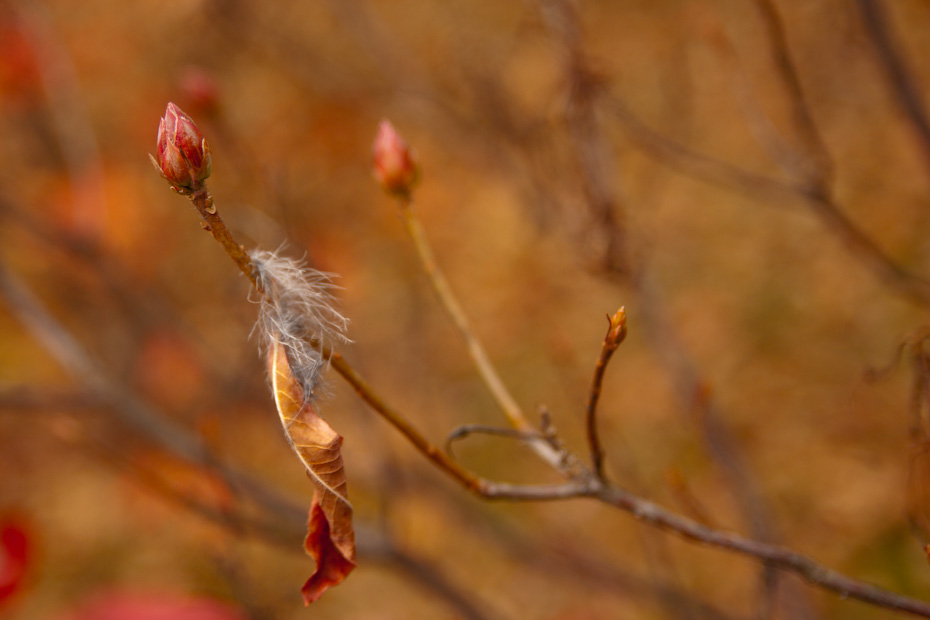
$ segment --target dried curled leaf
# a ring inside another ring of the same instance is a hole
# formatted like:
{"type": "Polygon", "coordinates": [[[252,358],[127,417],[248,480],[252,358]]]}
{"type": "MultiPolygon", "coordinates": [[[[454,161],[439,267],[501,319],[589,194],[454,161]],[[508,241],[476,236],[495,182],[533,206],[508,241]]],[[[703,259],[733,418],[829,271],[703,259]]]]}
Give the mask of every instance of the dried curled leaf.
{"type": "Polygon", "coordinates": [[[279,341],[270,346],[268,364],[276,406],[289,441],[305,466],[315,489],[309,516],[308,533],[305,543],[306,550],[317,562],[316,570],[301,590],[307,604],[318,599],[328,587],[339,584],[356,565],[356,556],[351,504],[348,500],[346,479],[341,452],[342,438],[316,413],[301,384],[292,373],[286,349],[279,341]]]}

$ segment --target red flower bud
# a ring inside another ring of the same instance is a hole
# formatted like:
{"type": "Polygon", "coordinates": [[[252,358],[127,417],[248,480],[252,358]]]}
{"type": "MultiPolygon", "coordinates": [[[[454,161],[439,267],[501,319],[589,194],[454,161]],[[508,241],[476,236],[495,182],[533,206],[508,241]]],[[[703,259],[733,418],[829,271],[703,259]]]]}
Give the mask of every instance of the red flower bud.
{"type": "Polygon", "coordinates": [[[379,125],[372,149],[373,172],[376,179],[385,191],[395,195],[408,196],[419,179],[420,173],[414,154],[403,139],[387,120],[382,120],[379,125]]]}
{"type": "Polygon", "coordinates": [[[191,118],[173,103],[168,103],[164,118],[160,120],[157,140],[156,155],[152,159],[153,163],[167,181],[180,191],[199,189],[211,173],[212,160],[209,148],[204,137],[191,118]]]}

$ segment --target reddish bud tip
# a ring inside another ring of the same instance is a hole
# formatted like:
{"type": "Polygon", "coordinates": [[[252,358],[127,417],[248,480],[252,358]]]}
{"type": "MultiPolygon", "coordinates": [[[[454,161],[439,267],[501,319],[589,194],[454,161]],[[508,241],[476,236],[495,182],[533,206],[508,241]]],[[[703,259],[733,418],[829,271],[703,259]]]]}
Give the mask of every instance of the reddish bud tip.
{"type": "Polygon", "coordinates": [[[164,117],[160,120],[157,140],[156,155],[152,157],[153,163],[167,181],[180,191],[199,189],[211,173],[212,159],[209,148],[202,134],[192,119],[173,103],[168,103],[164,117]]]}
{"type": "Polygon", "coordinates": [[[420,173],[414,154],[404,140],[387,120],[381,120],[372,148],[372,163],[374,176],[383,189],[391,194],[402,196],[408,196],[419,179],[420,173]]]}

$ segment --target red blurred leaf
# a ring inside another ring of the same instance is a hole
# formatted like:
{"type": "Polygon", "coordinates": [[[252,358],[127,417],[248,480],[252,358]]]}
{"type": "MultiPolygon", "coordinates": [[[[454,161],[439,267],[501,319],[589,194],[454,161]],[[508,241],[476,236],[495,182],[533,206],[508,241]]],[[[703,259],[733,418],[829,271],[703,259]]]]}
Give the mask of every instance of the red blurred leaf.
{"type": "Polygon", "coordinates": [[[8,600],[22,585],[32,558],[32,546],[26,529],[20,521],[14,517],[0,518],[0,605],[8,600]]]}
{"type": "Polygon", "coordinates": [[[306,605],[317,600],[328,587],[340,584],[356,565],[354,531],[352,521],[352,508],[347,497],[346,479],[341,452],[342,439],[315,411],[311,403],[305,397],[303,388],[292,374],[285,347],[276,342],[269,353],[269,369],[276,405],[289,441],[305,466],[315,489],[308,522],[308,534],[305,544],[306,551],[317,561],[317,569],[302,589],[306,605]]]}
{"type": "Polygon", "coordinates": [[[211,599],[161,593],[111,591],[97,595],[57,620],[246,620],[246,616],[234,607],[211,599]]]}

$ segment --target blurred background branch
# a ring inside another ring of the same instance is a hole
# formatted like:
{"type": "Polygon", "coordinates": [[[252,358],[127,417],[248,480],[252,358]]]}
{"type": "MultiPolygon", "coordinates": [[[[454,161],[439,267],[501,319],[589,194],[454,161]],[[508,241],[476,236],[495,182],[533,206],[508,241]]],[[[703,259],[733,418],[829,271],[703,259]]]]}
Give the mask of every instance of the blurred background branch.
{"type": "MultiPolygon", "coordinates": [[[[296,592],[309,561],[272,541],[299,543],[305,525],[307,484],[283,442],[249,333],[256,308],[246,300],[245,283],[191,221],[190,208],[168,195],[144,158],[156,142],[152,123],[170,99],[199,119],[217,157],[211,184],[230,232],[248,247],[276,248],[285,241],[313,267],[343,274],[342,308],[353,321],[344,359],[424,438],[447,436],[449,429],[497,426],[494,401],[462,352],[459,333],[433,307],[396,212],[369,177],[369,143],[380,118],[391,118],[417,147],[423,170],[416,211],[443,271],[503,383],[527,413],[545,402],[545,435],[569,453],[585,453],[591,358],[604,337],[599,317],[625,304],[633,329],[602,382],[596,426],[606,478],[636,498],[647,498],[719,531],[745,531],[763,544],[769,562],[810,569],[804,560],[785,560],[778,543],[912,599],[926,599],[926,455],[920,423],[925,382],[921,348],[907,349],[912,372],[889,372],[880,383],[863,381],[863,372],[923,325],[930,296],[926,156],[920,133],[923,84],[929,84],[925,3],[673,2],[385,3],[194,1],[165,10],[161,3],[0,2],[0,258],[5,282],[0,314],[0,469],[0,510],[26,514],[41,552],[21,590],[0,611],[14,619],[57,619],[106,587],[172,590],[235,602],[249,618],[290,618],[302,613],[296,592]]],[[[343,450],[360,531],[361,569],[315,605],[316,616],[580,618],[747,618],[886,617],[886,611],[841,600],[759,566],[680,541],[592,502],[482,503],[456,489],[398,436],[377,423],[349,385],[335,381],[320,410],[346,438],[343,450]]],[[[475,435],[456,445],[455,464],[471,479],[566,489],[562,478],[510,437],[475,435]]]]}

